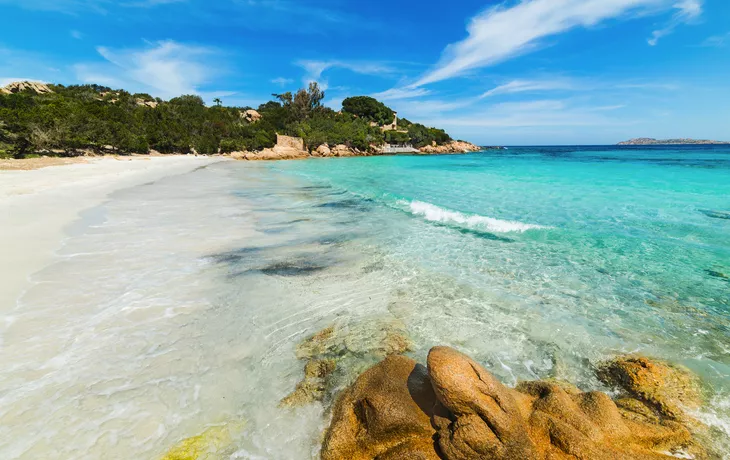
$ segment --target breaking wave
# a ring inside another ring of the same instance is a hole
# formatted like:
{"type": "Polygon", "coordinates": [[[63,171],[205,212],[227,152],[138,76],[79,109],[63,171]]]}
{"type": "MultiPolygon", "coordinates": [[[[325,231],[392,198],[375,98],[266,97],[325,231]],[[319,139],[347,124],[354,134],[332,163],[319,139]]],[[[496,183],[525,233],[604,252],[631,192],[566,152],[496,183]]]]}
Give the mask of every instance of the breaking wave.
{"type": "Polygon", "coordinates": [[[426,202],[413,201],[411,202],[403,202],[409,209],[411,214],[422,217],[429,221],[458,226],[470,229],[487,231],[497,233],[503,233],[516,232],[521,233],[529,230],[550,228],[538,225],[530,224],[514,221],[509,221],[492,218],[475,214],[465,214],[460,212],[447,210],[426,202]]]}

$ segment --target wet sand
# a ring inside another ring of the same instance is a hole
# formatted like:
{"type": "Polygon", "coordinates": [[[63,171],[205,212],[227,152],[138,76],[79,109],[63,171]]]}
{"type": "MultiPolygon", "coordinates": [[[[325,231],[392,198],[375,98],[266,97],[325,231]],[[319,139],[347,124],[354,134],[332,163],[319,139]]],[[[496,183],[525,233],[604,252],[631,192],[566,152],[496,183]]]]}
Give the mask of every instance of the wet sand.
{"type": "Polygon", "coordinates": [[[179,156],[163,157],[107,157],[95,159],[70,159],[44,158],[25,160],[3,160],[0,167],[13,170],[0,171],[0,251],[2,258],[0,270],[0,314],[5,314],[13,308],[17,299],[29,285],[28,277],[50,263],[54,253],[60,246],[64,237],[63,230],[77,218],[80,212],[103,202],[109,194],[117,190],[156,180],[166,176],[184,173],[214,162],[222,161],[222,158],[179,156]]]}

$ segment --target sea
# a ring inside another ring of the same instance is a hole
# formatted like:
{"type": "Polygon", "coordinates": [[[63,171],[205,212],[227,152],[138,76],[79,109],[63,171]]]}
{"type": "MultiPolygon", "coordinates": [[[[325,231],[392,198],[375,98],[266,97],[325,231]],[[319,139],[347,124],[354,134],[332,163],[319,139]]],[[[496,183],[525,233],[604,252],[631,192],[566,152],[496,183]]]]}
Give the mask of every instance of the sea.
{"type": "Polygon", "coordinates": [[[224,162],[112,194],[102,206],[85,211],[69,229],[54,263],[32,276],[33,285],[19,301],[0,350],[0,459],[159,459],[178,448],[208,459],[316,459],[333,397],[363,369],[377,361],[376,350],[385,329],[400,331],[410,343],[408,354],[423,363],[430,347],[445,344],[467,353],[510,387],[524,380],[555,378],[570,381],[582,389],[610,391],[595,378],[595,365],[618,355],[638,353],[687,367],[701,378],[706,404],[692,414],[710,427],[710,437],[717,452],[730,452],[730,146],[515,147],[463,155],[362,157],[273,162],[224,162]],[[338,351],[345,363],[325,400],[290,408],[279,403],[305,375],[296,345],[330,326],[341,335],[338,351]]]}

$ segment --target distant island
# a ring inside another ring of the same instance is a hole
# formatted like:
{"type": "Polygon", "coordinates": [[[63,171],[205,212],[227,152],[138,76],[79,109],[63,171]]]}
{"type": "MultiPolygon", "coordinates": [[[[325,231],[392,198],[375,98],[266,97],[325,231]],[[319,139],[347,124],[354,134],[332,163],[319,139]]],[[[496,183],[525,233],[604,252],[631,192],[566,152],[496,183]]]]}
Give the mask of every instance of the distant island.
{"type": "Polygon", "coordinates": [[[700,140],[683,138],[659,140],[652,138],[637,138],[622,142],[617,145],[730,145],[730,142],[707,140],[700,140]]]}
{"type": "Polygon", "coordinates": [[[250,160],[302,159],[317,156],[361,156],[405,153],[426,154],[461,153],[479,151],[479,146],[452,139],[444,130],[401,119],[395,111],[370,96],[360,96],[345,98],[339,111],[322,105],[325,93],[315,82],[293,93],[273,94],[273,100],[256,107],[227,107],[218,97],[210,107],[198,95],[183,95],[166,101],[144,93],[134,94],[124,90],[89,84],[68,86],[29,82],[16,82],[0,88],[0,158],[26,158],[40,155],[66,157],[112,154],[219,154],[250,160]]]}

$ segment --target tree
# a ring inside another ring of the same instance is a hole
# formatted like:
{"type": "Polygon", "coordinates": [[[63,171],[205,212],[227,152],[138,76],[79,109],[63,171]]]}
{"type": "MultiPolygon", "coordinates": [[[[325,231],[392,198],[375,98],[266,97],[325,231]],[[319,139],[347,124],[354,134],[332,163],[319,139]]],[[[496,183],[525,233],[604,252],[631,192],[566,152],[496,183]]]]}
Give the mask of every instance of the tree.
{"type": "Polygon", "coordinates": [[[395,112],[384,104],[371,97],[365,96],[358,96],[345,99],[342,104],[344,111],[366,120],[375,122],[382,126],[393,122],[395,117],[395,112]]]}
{"type": "Polygon", "coordinates": [[[278,99],[283,106],[289,106],[291,105],[293,100],[293,96],[291,92],[285,92],[287,93],[279,94],[271,94],[274,98],[278,99]]]}
{"type": "Polygon", "coordinates": [[[220,107],[222,104],[222,100],[220,98],[216,98],[212,101],[216,104],[216,106],[220,107]]]}

